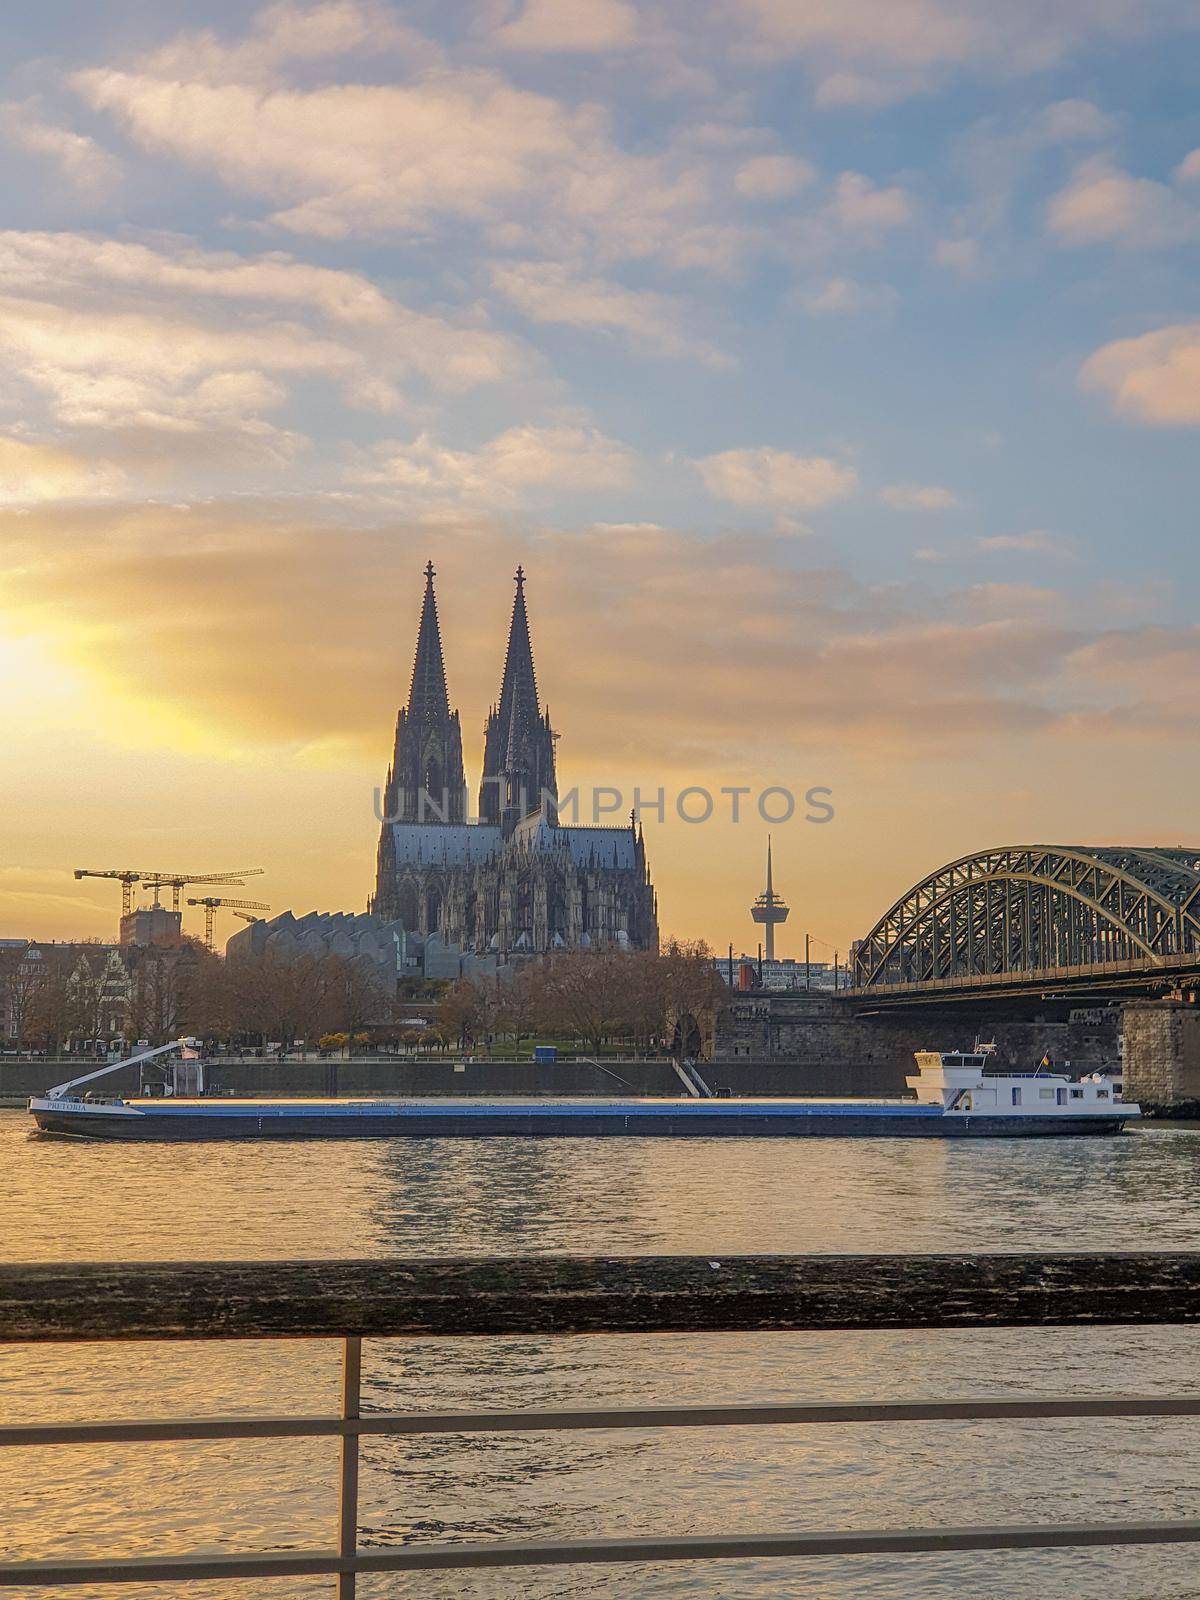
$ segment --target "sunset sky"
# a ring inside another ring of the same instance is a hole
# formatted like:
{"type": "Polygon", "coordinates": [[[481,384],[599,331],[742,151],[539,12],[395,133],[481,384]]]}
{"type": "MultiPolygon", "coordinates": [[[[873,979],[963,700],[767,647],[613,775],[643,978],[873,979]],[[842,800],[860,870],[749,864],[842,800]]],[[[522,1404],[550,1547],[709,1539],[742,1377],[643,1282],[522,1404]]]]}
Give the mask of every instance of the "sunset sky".
{"type": "MultiPolygon", "coordinates": [[[[497,691],[516,562],[524,562],[540,683],[556,723],[563,786],[831,788],[835,820],[775,828],[777,884],[794,906],[781,952],[845,950],[907,886],[946,859],[986,846],[1034,841],[1198,843],[1200,635],[1195,619],[1200,390],[1200,8],[1191,0],[399,0],[254,5],[217,0],[44,0],[0,13],[0,131],[6,179],[0,237],[0,673],[4,704],[0,936],[112,936],[120,889],[72,879],[74,867],[266,868],[246,894],[280,909],[362,909],[374,873],[375,805],[411,663],[425,560],[435,561],[452,701],[461,709],[469,780],[477,783],[484,713],[497,691]]],[[[751,947],[767,830],[758,816],[730,824],[727,800],[709,825],[645,822],[665,932],[751,947]]]]}

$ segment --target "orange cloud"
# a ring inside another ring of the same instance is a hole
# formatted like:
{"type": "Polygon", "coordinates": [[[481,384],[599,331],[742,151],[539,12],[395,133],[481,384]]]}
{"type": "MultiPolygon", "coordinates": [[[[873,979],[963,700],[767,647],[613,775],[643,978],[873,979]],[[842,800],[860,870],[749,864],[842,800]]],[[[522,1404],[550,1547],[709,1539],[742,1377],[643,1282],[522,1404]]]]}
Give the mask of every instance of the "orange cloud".
{"type": "Polygon", "coordinates": [[[1078,380],[1081,387],[1106,394],[1117,413],[1156,426],[1200,426],[1200,321],[1164,327],[1141,336],[1115,341],[1100,348],[1081,367],[1078,380]]]}

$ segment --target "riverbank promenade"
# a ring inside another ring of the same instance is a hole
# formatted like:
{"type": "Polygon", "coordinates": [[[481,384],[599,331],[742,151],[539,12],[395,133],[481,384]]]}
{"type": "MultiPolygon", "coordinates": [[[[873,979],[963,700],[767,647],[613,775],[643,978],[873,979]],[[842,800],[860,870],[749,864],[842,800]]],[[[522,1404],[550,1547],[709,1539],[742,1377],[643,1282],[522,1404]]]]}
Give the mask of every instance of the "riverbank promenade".
{"type": "Polygon", "coordinates": [[[686,1405],[437,1412],[362,1409],[364,1341],[671,1334],[694,1340],[706,1335],[1020,1329],[1030,1332],[1030,1372],[1038,1372],[1037,1330],[1200,1323],[1200,1252],[1090,1254],[530,1257],[239,1262],[37,1264],[0,1266],[0,1344],[61,1345],[72,1342],[336,1340],[343,1350],[339,1402],[317,1414],[165,1416],[169,1385],[145,1395],[146,1415],[101,1422],[24,1422],[0,1426],[0,1448],[36,1451],[37,1474],[52,1477],[56,1447],[136,1444],[148,1450],[173,1441],[336,1439],[338,1512],[328,1545],[319,1548],[111,1557],[98,1547],[40,1560],[0,1561],[0,1586],[27,1595],[65,1587],[213,1582],[306,1576],[326,1579],[340,1600],[354,1596],[358,1574],[568,1566],[933,1554],[1200,1542],[1200,1519],[1105,1520],[833,1529],[795,1527],[657,1537],[418,1540],[387,1549],[359,1544],[360,1442],[372,1436],[550,1434],[568,1431],[770,1429],[820,1425],[853,1431],[868,1425],[1189,1417],[1200,1416],[1200,1394],[1134,1393],[940,1395],[935,1367],[926,1396],[907,1399],[725,1405],[711,1392],[686,1405]]]}

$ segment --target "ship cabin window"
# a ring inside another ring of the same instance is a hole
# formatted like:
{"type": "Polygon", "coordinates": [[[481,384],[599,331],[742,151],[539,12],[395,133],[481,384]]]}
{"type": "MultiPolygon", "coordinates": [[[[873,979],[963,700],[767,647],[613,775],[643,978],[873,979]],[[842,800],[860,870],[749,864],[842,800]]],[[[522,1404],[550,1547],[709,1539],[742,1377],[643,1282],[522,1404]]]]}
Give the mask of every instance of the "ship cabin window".
{"type": "Polygon", "coordinates": [[[1080,1088],[1072,1088],[1070,1091],[1070,1099],[1080,1099],[1084,1098],[1084,1091],[1080,1088]]]}
{"type": "Polygon", "coordinates": [[[1108,1089],[1097,1089],[1097,1099],[1106,1099],[1110,1098],[1110,1093],[1108,1089]]]}
{"type": "Polygon", "coordinates": [[[1064,1104],[1066,1100],[1066,1091],[1061,1087],[1059,1087],[1056,1092],[1057,1104],[1064,1104]]]}
{"type": "Polygon", "coordinates": [[[956,1067],[962,1065],[962,1057],[951,1054],[944,1057],[944,1065],[948,1067],[956,1067]]]}
{"type": "Polygon", "coordinates": [[[1015,1086],[1011,1089],[1012,1104],[1016,1106],[1021,1104],[1022,1092],[1021,1087],[1015,1086]]]}
{"type": "Polygon", "coordinates": [[[1042,1100],[1051,1100],[1055,1099],[1055,1091],[1053,1087],[1040,1088],[1039,1095],[1042,1100]]]}

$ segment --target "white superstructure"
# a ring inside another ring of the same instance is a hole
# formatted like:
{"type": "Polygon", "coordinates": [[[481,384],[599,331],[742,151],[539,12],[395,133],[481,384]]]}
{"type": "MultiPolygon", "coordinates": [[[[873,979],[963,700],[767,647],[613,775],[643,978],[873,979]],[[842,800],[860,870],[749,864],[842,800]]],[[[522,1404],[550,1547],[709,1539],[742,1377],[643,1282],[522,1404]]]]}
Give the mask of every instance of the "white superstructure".
{"type": "Polygon", "coordinates": [[[1124,1102],[1114,1080],[1098,1072],[1077,1080],[1047,1068],[1027,1073],[998,1073],[987,1070],[995,1046],[978,1044],[972,1052],[916,1052],[917,1073],[905,1079],[920,1103],[940,1105],[947,1116],[1029,1117],[1048,1118],[1106,1117],[1137,1118],[1141,1107],[1124,1102]]]}

